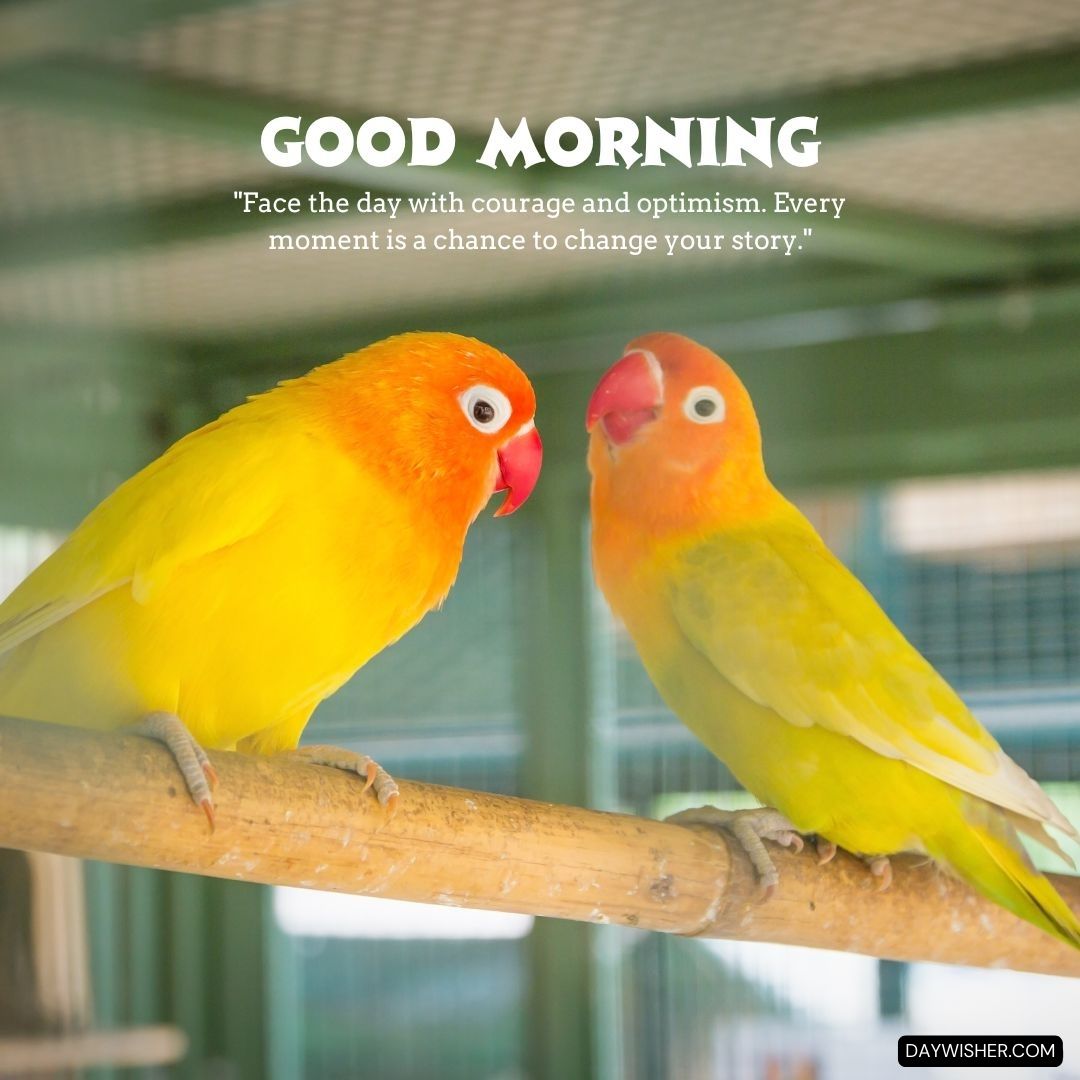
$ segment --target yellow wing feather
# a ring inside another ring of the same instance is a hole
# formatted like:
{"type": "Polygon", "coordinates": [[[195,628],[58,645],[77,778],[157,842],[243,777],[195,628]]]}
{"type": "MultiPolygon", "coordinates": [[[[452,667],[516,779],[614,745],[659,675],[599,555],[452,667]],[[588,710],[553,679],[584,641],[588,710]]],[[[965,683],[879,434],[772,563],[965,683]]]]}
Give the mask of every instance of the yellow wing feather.
{"type": "Polygon", "coordinates": [[[746,696],[797,726],[816,725],[850,737],[881,755],[903,760],[933,776],[1025,818],[1049,823],[1076,837],[1076,831],[1029,776],[1010,760],[935,669],[913,648],[856,578],[834,557],[808,523],[793,508],[787,522],[724,531],[677,551],[669,598],[676,621],[688,641],[746,696]]]}
{"type": "Polygon", "coordinates": [[[189,435],[117,489],[92,512],[56,552],[37,569],[0,606],[0,657],[116,588],[130,587],[135,601],[145,604],[180,565],[228,546],[256,532],[281,504],[281,487],[273,482],[277,472],[273,455],[287,455],[280,438],[253,438],[250,428],[258,419],[240,421],[235,412],[227,424],[224,418],[189,435]]]}

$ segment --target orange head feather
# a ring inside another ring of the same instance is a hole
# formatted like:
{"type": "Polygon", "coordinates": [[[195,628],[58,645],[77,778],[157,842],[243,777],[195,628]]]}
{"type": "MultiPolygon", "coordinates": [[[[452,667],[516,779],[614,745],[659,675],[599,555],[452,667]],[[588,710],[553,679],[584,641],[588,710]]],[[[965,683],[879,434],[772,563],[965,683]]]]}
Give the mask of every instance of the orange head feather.
{"type": "Polygon", "coordinates": [[[591,434],[589,455],[594,505],[624,520],[646,524],[653,535],[692,528],[708,521],[715,525],[719,516],[738,516],[773,492],[764,473],[760,429],[749,394],[731,368],[712,351],[686,337],[671,333],[651,333],[630,342],[622,358],[603,376],[588,405],[587,427],[591,434]]]}
{"type": "Polygon", "coordinates": [[[527,377],[508,356],[478,340],[456,334],[416,332],[387,338],[286,383],[268,397],[307,401],[353,457],[397,488],[415,493],[439,519],[471,521],[494,491],[509,491],[497,514],[510,513],[527,499],[539,476],[543,449],[534,424],[535,394],[527,377]]]}

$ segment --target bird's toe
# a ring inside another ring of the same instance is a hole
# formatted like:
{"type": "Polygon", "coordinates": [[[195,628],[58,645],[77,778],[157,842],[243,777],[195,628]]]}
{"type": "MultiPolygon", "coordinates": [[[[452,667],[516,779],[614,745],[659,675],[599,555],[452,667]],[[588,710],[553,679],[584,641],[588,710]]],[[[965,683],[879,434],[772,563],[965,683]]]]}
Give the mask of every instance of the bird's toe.
{"type": "Polygon", "coordinates": [[[290,756],[302,759],[308,763],[339,769],[363,777],[364,781],[362,792],[372,789],[380,805],[389,810],[391,814],[396,810],[399,793],[398,787],[392,776],[368,755],[333,746],[314,745],[299,748],[288,752],[290,756]]]}
{"type": "Polygon", "coordinates": [[[179,716],[169,712],[160,711],[149,714],[130,728],[132,732],[161,743],[168,749],[181,773],[192,801],[203,809],[212,831],[215,824],[215,809],[211,791],[218,784],[218,776],[205,751],[192,735],[179,716]]]}
{"type": "Polygon", "coordinates": [[[881,892],[886,891],[892,884],[893,873],[889,856],[868,856],[863,859],[872,874],[879,880],[876,891],[881,892]]]}

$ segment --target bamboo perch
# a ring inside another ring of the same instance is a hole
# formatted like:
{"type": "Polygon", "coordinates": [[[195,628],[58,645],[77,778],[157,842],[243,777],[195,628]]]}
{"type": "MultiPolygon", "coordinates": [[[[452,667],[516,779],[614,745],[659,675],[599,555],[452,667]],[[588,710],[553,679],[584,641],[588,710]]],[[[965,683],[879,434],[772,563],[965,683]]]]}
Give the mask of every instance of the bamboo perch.
{"type": "MultiPolygon", "coordinates": [[[[979,897],[916,857],[896,859],[893,886],[882,894],[863,864],[842,854],[822,868],[810,850],[798,855],[772,847],[781,878],[777,895],[762,904],[749,862],[719,834],[644,819],[404,781],[398,811],[391,819],[355,777],[322,766],[222,752],[210,754],[219,774],[217,829],[209,833],[204,817],[190,801],[165,749],[145,739],[0,718],[0,845],[271,884],[288,885],[627,926],[678,934],[807,945],[911,961],[931,961],[1080,976],[1080,954],[979,897]]],[[[1080,910],[1080,878],[1055,876],[1055,884],[1075,909],[1080,910]]]]}

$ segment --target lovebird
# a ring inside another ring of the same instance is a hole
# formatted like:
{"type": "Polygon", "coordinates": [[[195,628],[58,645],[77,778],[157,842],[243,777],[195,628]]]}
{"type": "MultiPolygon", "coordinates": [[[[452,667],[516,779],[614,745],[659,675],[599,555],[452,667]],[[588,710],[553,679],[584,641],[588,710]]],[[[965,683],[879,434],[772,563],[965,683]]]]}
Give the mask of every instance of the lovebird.
{"type": "MultiPolygon", "coordinates": [[[[204,747],[268,754],[294,750],[315,706],[443,601],[456,578],[468,529],[495,492],[507,491],[497,515],[512,513],[530,496],[540,473],[543,447],[534,423],[535,397],[529,379],[506,355],[477,340],[449,333],[410,333],[380,341],[252,398],[181,440],[107,497],[0,606],[0,714],[106,730],[126,728],[163,742],[172,751],[193,799],[214,823],[214,777],[204,747]]],[[[295,751],[309,761],[358,772],[391,809],[398,795],[393,779],[368,757],[328,746],[295,751]]]]}
{"type": "Polygon", "coordinates": [[[767,894],[775,888],[778,874],[761,839],[801,848],[801,834],[815,834],[823,862],[840,847],[864,858],[885,888],[892,874],[887,856],[903,851],[923,852],[986,896],[1071,945],[1080,947],[1080,921],[1030,860],[1017,835],[1022,832],[1065,857],[1046,825],[1076,839],[1077,831],[1034,781],[1009,758],[949,685],[904,637],[862,585],[832,554],[806,518],[772,486],[764,469],[760,429],[749,395],[732,370],[712,351],[678,334],[656,333],[636,339],[597,385],[588,406],[593,565],[598,586],[634,641],[645,669],[669,707],[765,807],[733,814],[706,807],[674,815],[677,821],[726,827],[747,849],[767,894]]]}

